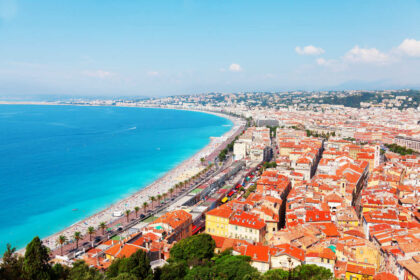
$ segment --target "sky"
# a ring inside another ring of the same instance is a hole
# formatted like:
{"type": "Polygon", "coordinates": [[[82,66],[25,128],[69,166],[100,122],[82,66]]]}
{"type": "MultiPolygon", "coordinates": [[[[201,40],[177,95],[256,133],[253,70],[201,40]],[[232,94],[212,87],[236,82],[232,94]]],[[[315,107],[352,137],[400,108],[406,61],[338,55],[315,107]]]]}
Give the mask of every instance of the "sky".
{"type": "Polygon", "coordinates": [[[271,91],[296,90],[411,88],[420,88],[420,0],[305,1],[189,0],[182,1],[86,0],[59,1],[55,0],[0,0],[0,96],[66,95],[81,96],[162,96],[211,92],[271,91]]]}

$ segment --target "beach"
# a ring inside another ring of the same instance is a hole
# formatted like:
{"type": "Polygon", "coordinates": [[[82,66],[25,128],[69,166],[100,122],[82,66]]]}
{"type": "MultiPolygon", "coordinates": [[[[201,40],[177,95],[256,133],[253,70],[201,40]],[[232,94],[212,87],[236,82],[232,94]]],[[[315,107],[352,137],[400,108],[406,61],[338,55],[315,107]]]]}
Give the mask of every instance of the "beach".
{"type": "MultiPolygon", "coordinates": [[[[126,209],[132,211],[137,206],[141,208],[144,202],[150,203],[150,197],[165,193],[176,184],[185,180],[196,174],[206,167],[201,163],[201,158],[208,159],[217,155],[219,150],[237,133],[243,123],[241,120],[230,116],[209,112],[202,112],[205,113],[214,114],[231,120],[233,124],[230,130],[220,137],[212,137],[210,143],[188,159],[184,161],[155,181],[149,185],[141,189],[135,193],[84,219],[62,230],[43,239],[44,244],[52,250],[58,249],[57,239],[59,235],[67,236],[67,240],[73,240],[74,233],[78,231],[85,235],[89,226],[93,226],[96,230],[101,222],[110,223],[121,218],[112,215],[116,210],[124,213],[126,209]]],[[[44,104],[41,105],[64,105],[62,104],[44,104]]]]}

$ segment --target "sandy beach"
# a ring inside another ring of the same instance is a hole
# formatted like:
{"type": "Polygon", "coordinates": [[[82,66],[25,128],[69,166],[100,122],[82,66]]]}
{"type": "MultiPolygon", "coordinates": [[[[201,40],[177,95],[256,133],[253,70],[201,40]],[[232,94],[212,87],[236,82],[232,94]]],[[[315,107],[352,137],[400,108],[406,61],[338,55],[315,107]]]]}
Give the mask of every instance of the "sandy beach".
{"type": "MultiPolygon", "coordinates": [[[[201,162],[200,158],[207,158],[214,155],[226,141],[234,135],[238,130],[243,122],[242,120],[229,116],[221,114],[209,112],[203,112],[217,115],[221,117],[230,119],[233,123],[232,128],[220,137],[211,138],[210,143],[191,157],[181,163],[157,180],[133,194],[86,218],[58,232],[43,239],[44,244],[53,250],[58,248],[57,239],[60,234],[66,236],[68,240],[72,240],[74,232],[79,231],[84,235],[87,231],[88,227],[92,226],[96,228],[102,222],[109,223],[118,218],[113,216],[114,211],[120,211],[124,213],[125,210],[133,210],[136,205],[142,208],[143,202],[150,203],[149,197],[165,193],[176,184],[192,176],[192,172],[197,173],[204,168],[201,162]]],[[[49,105],[61,105],[63,104],[50,104],[49,105]]],[[[38,105],[47,105],[47,104],[44,103],[38,105]]]]}

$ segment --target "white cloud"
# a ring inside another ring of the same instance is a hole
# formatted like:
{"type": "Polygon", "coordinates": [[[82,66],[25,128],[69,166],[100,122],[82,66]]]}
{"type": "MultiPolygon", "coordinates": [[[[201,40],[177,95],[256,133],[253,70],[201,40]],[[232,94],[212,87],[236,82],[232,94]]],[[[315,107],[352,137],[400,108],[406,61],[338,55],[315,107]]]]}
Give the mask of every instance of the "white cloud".
{"type": "Polygon", "coordinates": [[[325,52],[322,48],[316,47],[312,45],[309,45],[302,48],[299,46],[296,47],[295,50],[299,55],[319,55],[324,53],[325,52]]]}
{"type": "Polygon", "coordinates": [[[233,72],[238,72],[242,71],[242,69],[240,65],[235,63],[233,63],[229,66],[229,70],[233,72]]]}
{"type": "Polygon", "coordinates": [[[82,72],[82,74],[87,76],[92,77],[103,79],[111,77],[116,75],[114,73],[102,70],[96,70],[94,71],[86,70],[82,72]]]}
{"type": "Polygon", "coordinates": [[[159,76],[161,74],[157,71],[149,71],[147,74],[148,76],[155,77],[159,76]]]}
{"type": "Polygon", "coordinates": [[[316,59],[317,64],[322,66],[326,66],[330,64],[329,61],[325,60],[327,59],[321,58],[317,58],[319,59],[316,59]]]}
{"type": "Polygon", "coordinates": [[[382,64],[386,63],[390,61],[390,56],[387,54],[380,52],[378,49],[374,48],[367,49],[365,48],[360,48],[360,47],[356,45],[356,46],[345,54],[343,58],[346,61],[352,63],[367,63],[382,64]]]}
{"type": "Polygon", "coordinates": [[[397,49],[405,54],[409,56],[420,57],[420,41],[418,41],[414,39],[405,39],[398,47],[397,49]]]}

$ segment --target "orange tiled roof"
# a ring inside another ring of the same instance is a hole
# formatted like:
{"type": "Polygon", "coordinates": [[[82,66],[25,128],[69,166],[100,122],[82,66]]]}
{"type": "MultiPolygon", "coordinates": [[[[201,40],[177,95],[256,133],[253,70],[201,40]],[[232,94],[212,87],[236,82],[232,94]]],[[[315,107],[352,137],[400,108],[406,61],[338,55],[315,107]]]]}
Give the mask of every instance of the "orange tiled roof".
{"type": "Polygon", "coordinates": [[[347,264],[347,271],[353,273],[355,273],[361,275],[368,275],[373,276],[375,273],[375,269],[370,267],[361,266],[359,265],[347,264]]]}
{"type": "Polygon", "coordinates": [[[265,222],[262,220],[256,215],[255,215],[241,211],[238,211],[234,213],[234,215],[230,218],[229,223],[233,225],[236,225],[249,228],[257,229],[259,230],[265,227],[265,222]]]}
{"type": "Polygon", "coordinates": [[[159,224],[159,223],[168,225],[172,228],[175,229],[177,228],[186,222],[192,219],[192,215],[183,210],[177,210],[170,212],[166,213],[154,221],[154,222],[150,223],[150,225],[155,224],[159,224]]]}
{"type": "Polygon", "coordinates": [[[129,257],[136,252],[141,249],[140,247],[132,244],[117,244],[105,251],[105,254],[110,255],[116,258],[127,258],[129,257]]]}

